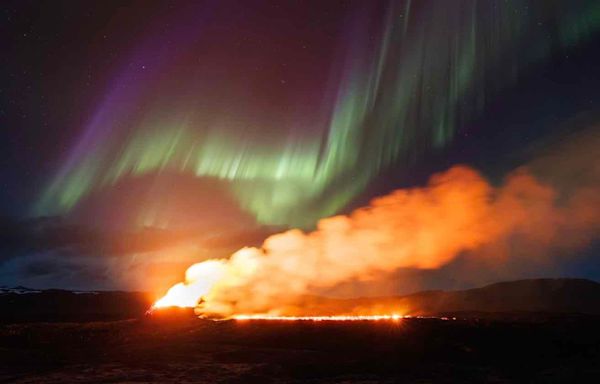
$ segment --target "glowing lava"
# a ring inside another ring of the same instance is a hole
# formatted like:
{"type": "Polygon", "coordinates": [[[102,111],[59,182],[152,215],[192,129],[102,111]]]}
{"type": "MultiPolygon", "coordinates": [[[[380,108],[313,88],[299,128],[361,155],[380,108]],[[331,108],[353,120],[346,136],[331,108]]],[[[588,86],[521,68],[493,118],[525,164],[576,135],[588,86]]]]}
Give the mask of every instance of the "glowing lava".
{"type": "Polygon", "coordinates": [[[404,319],[406,316],[398,315],[360,315],[354,316],[350,315],[318,316],[282,316],[262,315],[236,315],[231,318],[240,321],[250,320],[281,321],[313,321],[317,322],[324,321],[397,321],[404,319]]]}

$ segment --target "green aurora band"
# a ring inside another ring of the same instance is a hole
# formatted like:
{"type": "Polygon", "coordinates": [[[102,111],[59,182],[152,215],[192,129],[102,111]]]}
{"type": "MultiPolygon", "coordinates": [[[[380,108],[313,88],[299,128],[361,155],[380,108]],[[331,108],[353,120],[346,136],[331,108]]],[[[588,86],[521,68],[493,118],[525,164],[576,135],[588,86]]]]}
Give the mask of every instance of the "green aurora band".
{"type": "MultiPolygon", "coordinates": [[[[172,171],[200,178],[216,178],[227,184],[242,209],[252,214],[260,224],[309,227],[318,219],[339,212],[385,169],[392,166],[408,166],[424,154],[446,148],[463,124],[477,115],[497,91],[514,83],[519,73],[553,53],[580,44],[600,28],[600,2],[518,1],[406,1],[389,3],[376,22],[370,24],[356,16],[348,27],[349,33],[341,39],[343,53],[332,69],[337,75],[334,95],[327,110],[308,134],[297,135],[293,126],[268,127],[269,141],[264,140],[265,134],[248,127],[262,123],[245,119],[242,106],[231,105],[227,113],[199,109],[191,103],[178,103],[172,100],[173,92],[157,98],[138,116],[131,118],[127,109],[136,109],[134,96],[127,102],[128,95],[113,96],[119,100],[101,105],[103,115],[93,122],[103,134],[87,132],[37,202],[34,213],[43,215],[67,213],[89,194],[113,186],[123,179],[172,171]],[[373,43],[371,36],[379,36],[373,43]]],[[[149,206],[146,213],[137,219],[139,224],[152,224],[153,207],[149,206]]]]}

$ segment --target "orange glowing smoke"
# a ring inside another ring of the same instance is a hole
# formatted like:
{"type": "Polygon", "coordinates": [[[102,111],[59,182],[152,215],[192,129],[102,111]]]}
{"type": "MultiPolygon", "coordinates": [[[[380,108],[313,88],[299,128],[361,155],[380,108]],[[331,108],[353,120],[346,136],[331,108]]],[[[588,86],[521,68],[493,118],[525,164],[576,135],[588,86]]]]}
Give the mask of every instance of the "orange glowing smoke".
{"type": "Polygon", "coordinates": [[[587,241],[599,230],[600,204],[598,190],[577,191],[569,196],[560,196],[550,187],[542,184],[524,170],[519,170],[508,177],[503,186],[494,188],[476,171],[464,166],[457,166],[433,176],[426,187],[398,190],[372,201],[369,206],[358,209],[348,216],[341,215],[321,220],[314,232],[305,233],[296,229],[268,237],[260,248],[243,248],[225,260],[210,260],[194,265],[187,270],[185,282],[175,285],[163,298],[156,302],[155,307],[172,306],[195,307],[198,314],[232,317],[238,314],[265,314],[269,316],[298,315],[297,298],[349,280],[368,280],[400,268],[437,268],[448,263],[461,253],[477,251],[501,259],[512,241],[518,239],[522,245],[541,253],[549,247],[571,246],[574,238],[579,246],[587,241]]]}

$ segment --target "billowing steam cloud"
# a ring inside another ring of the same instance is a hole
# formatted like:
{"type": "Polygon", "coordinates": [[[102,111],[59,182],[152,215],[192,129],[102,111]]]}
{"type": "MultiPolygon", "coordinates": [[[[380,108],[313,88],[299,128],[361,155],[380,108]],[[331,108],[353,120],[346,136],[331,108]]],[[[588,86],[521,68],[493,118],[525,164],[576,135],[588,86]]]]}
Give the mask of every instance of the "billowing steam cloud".
{"type": "Polygon", "coordinates": [[[484,257],[502,258],[514,242],[543,253],[559,248],[580,246],[590,241],[600,228],[600,194],[595,186],[577,189],[564,196],[548,185],[544,185],[523,168],[509,175],[501,187],[493,187],[476,171],[465,166],[455,166],[447,171],[433,176],[426,187],[400,190],[374,200],[366,207],[358,209],[347,216],[341,215],[321,220],[316,230],[308,233],[293,229],[267,238],[261,248],[243,248],[226,260],[211,260],[196,264],[188,269],[185,282],[175,286],[157,303],[157,307],[175,305],[193,307],[200,313],[224,316],[255,313],[286,314],[302,296],[350,280],[367,280],[404,267],[427,269],[437,268],[448,263],[461,254],[476,251],[484,257]]]}

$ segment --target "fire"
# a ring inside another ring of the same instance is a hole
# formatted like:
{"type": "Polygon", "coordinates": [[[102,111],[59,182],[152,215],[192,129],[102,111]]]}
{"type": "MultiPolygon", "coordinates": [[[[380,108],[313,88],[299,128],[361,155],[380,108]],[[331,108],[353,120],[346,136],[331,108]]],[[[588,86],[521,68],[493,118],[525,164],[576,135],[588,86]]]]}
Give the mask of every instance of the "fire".
{"type": "Polygon", "coordinates": [[[349,315],[315,316],[282,316],[260,315],[236,315],[231,318],[240,321],[250,320],[273,321],[312,321],[316,322],[327,321],[399,321],[408,317],[400,315],[359,315],[355,316],[349,315]]]}
{"type": "Polygon", "coordinates": [[[382,273],[390,273],[401,268],[436,269],[451,262],[460,254],[477,251],[479,255],[488,255],[490,263],[503,261],[506,250],[514,247],[515,240],[530,254],[543,254],[552,247],[568,246],[570,237],[561,233],[577,233],[578,244],[600,229],[600,204],[598,191],[576,191],[566,198],[521,169],[510,175],[501,187],[493,187],[477,172],[467,167],[458,166],[431,177],[428,186],[396,191],[372,201],[369,206],[357,209],[353,213],[324,219],[319,222],[316,230],[308,233],[295,229],[271,236],[258,248],[244,248],[234,253],[229,259],[209,260],[191,266],[186,273],[185,281],[172,287],[165,296],[155,303],[154,308],[170,306],[193,307],[197,314],[225,318],[279,320],[361,320],[394,319],[394,315],[370,316],[384,312],[364,311],[350,312],[366,316],[314,316],[304,317],[300,315],[336,314],[336,310],[312,311],[301,298],[348,281],[372,279],[382,273]],[[261,313],[270,313],[278,316],[254,316],[261,313]]]}
{"type": "Polygon", "coordinates": [[[202,263],[194,264],[186,271],[185,282],[177,284],[170,288],[166,295],[154,303],[153,308],[175,307],[188,308],[192,308],[196,306],[201,298],[206,295],[217,281],[222,278],[225,272],[225,260],[209,260],[202,263]]]}

